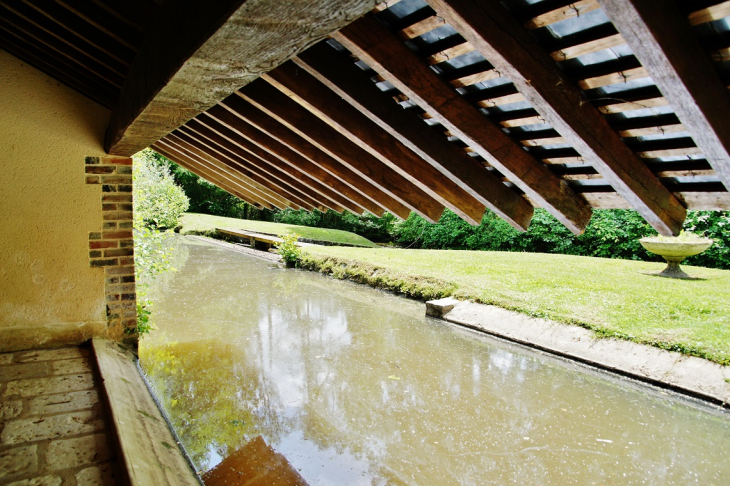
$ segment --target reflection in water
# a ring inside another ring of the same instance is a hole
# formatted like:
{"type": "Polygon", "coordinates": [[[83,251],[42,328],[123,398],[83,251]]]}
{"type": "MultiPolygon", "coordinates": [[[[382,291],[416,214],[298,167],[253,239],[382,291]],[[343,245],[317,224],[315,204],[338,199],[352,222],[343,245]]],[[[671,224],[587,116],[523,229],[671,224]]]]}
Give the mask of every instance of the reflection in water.
{"type": "Polygon", "coordinates": [[[730,476],[730,421],[725,414],[550,357],[517,348],[424,316],[423,304],[308,272],[278,269],[274,264],[181,236],[177,242],[190,256],[176,265],[179,270],[152,292],[157,330],[141,342],[141,360],[183,443],[200,469],[207,470],[258,434],[291,462],[311,485],[368,484],[475,484],[498,483],[562,484],[567,483],[726,484],[730,476]]]}

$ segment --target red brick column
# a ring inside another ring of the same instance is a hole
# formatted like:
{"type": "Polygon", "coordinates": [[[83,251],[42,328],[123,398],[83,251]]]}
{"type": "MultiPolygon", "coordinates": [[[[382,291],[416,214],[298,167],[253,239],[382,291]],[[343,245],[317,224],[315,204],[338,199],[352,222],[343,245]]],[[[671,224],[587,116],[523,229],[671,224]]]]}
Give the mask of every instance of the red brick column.
{"type": "Polygon", "coordinates": [[[134,258],[133,224],[132,159],[125,157],[107,156],[103,157],[86,157],[85,162],[86,183],[102,185],[101,202],[103,219],[102,232],[89,232],[89,257],[91,266],[103,268],[105,277],[105,297],[108,329],[107,333],[109,338],[136,342],[138,338],[136,332],[130,332],[137,326],[134,258]]]}

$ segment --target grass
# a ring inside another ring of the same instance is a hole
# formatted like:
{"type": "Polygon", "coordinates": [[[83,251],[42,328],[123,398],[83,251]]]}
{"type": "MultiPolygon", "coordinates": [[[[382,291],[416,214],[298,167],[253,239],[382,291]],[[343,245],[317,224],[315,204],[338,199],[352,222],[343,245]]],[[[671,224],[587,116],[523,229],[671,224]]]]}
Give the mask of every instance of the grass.
{"type": "Polygon", "coordinates": [[[594,330],[600,336],[621,338],[701,357],[726,365],[730,365],[730,271],[684,266],[686,272],[699,280],[679,280],[662,278],[641,273],[661,271],[664,265],[658,263],[546,254],[436,250],[370,249],[334,247],[308,247],[302,261],[304,267],[399,292],[416,298],[427,299],[449,296],[495,305],[535,316],[578,325],[594,330]]]}
{"type": "Polygon", "coordinates": [[[360,246],[374,249],[377,245],[364,237],[346,231],[269,222],[248,220],[192,213],[185,213],[181,219],[181,234],[193,234],[213,236],[217,227],[222,227],[251,230],[257,232],[273,234],[281,236],[291,233],[295,233],[302,238],[339,244],[360,246]]]}

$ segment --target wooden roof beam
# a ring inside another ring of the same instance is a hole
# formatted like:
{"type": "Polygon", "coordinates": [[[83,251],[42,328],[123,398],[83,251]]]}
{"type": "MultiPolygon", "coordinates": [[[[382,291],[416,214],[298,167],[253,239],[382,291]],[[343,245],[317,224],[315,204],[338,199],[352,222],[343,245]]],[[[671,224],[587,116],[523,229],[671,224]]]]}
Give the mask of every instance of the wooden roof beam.
{"type": "Polygon", "coordinates": [[[603,177],[625,199],[662,235],[676,235],[681,231],[687,210],[659,181],[643,163],[622,141],[595,107],[586,102],[577,85],[565,76],[550,56],[507,11],[498,0],[477,2],[472,0],[428,0],[429,4],[497,69],[510,79],[541,116],[561,134],[603,177]]]}
{"type": "Polygon", "coordinates": [[[254,194],[261,199],[270,203],[279,208],[292,207],[295,203],[273,191],[249,177],[241,171],[231,167],[217,157],[192,147],[172,133],[163,139],[168,145],[174,144],[187,153],[188,153],[201,163],[207,166],[212,170],[234,181],[244,189],[254,194]]]}
{"type": "Polygon", "coordinates": [[[217,172],[227,171],[231,178],[246,182],[251,181],[258,185],[263,186],[267,193],[274,193],[275,197],[289,202],[290,206],[294,204],[304,209],[311,210],[312,206],[307,203],[303,203],[288,193],[284,196],[280,195],[281,191],[275,192],[271,189],[267,181],[262,181],[258,175],[242,167],[237,168],[220,156],[215,156],[202,149],[198,146],[191,144],[197,142],[193,139],[191,139],[186,135],[178,132],[174,132],[163,139],[168,145],[173,144],[181,151],[193,157],[197,160],[203,162],[207,162],[208,166],[217,172]]]}
{"type": "Polygon", "coordinates": [[[301,189],[302,185],[290,185],[288,180],[283,180],[275,176],[268,171],[261,170],[259,166],[251,162],[250,158],[245,158],[185,127],[182,127],[172,133],[190,146],[205,153],[216,154],[215,158],[219,159],[233,168],[237,166],[251,172],[247,175],[277,193],[285,196],[310,211],[316,208],[326,211],[321,202],[312,197],[301,189]]]}
{"type": "Polygon", "coordinates": [[[650,0],[600,0],[603,9],[626,40],[634,53],[648,71],[654,82],[672,107],[677,116],[706,157],[725,187],[730,189],[730,124],[727,119],[730,112],[730,98],[714,67],[697,40],[686,17],[680,12],[675,3],[650,0]]]}
{"type": "Polygon", "coordinates": [[[526,200],[495,177],[479,162],[448,140],[434,135],[419,117],[403,109],[391,100],[389,95],[382,92],[348,56],[339,53],[323,42],[298,55],[293,61],[318,79],[373,122],[389,133],[438,171],[440,175],[456,184],[478,201],[499,215],[517,229],[527,230],[533,213],[533,208],[526,200]]]}
{"type": "Polygon", "coordinates": [[[323,169],[306,158],[270,136],[247,123],[222,106],[216,106],[207,111],[204,115],[199,116],[198,120],[205,124],[208,119],[214,122],[226,127],[236,134],[278,158],[298,171],[320,181],[348,199],[354,204],[372,213],[382,215],[384,211],[371,201],[338,178],[323,169]]]}
{"type": "Polygon", "coordinates": [[[262,80],[250,84],[237,93],[241,97],[310,142],[342,164],[355,171],[395,199],[426,219],[431,222],[438,222],[443,212],[444,206],[379,160],[353,143],[341,134],[284,94],[262,80]]]}
{"type": "Polygon", "coordinates": [[[408,208],[373,184],[358,173],[343,165],[308,141],[291,131],[285,126],[238,96],[231,96],[220,105],[244,121],[302,156],[344,182],[375,204],[402,219],[408,218],[410,212],[408,208]]]}
{"type": "Polygon", "coordinates": [[[256,196],[242,188],[230,179],[224,178],[210,169],[206,166],[201,164],[192,156],[184,152],[168,142],[164,138],[153,145],[152,149],[163,155],[182,167],[183,167],[238,198],[258,207],[263,206],[261,198],[256,196]]]}
{"type": "Polygon", "coordinates": [[[326,200],[328,207],[332,205],[342,211],[343,207],[356,214],[363,213],[363,209],[353,204],[348,200],[320,181],[304,173],[293,174],[290,166],[268,152],[253,144],[229,128],[209,117],[199,117],[203,119],[195,119],[188,122],[186,127],[204,137],[236,154],[249,159],[257,159],[270,165],[272,169],[276,169],[279,173],[291,176],[291,180],[301,182],[301,186],[308,189],[308,193],[320,200],[326,200]]]}
{"type": "Polygon", "coordinates": [[[146,38],[125,79],[118,104],[112,113],[105,141],[106,151],[111,154],[129,156],[150,145],[272,68],[283,62],[307,46],[349,23],[374,7],[377,0],[300,0],[296,2],[285,0],[222,0],[211,2],[186,0],[167,2],[159,9],[146,38]]]}
{"type": "Polygon", "coordinates": [[[373,16],[368,15],[351,24],[332,36],[448,129],[527,194],[529,198],[547,210],[575,234],[580,234],[588,224],[592,213],[588,204],[571,190],[568,185],[506,135],[499,126],[495,125],[465,99],[446,82],[441,79],[407,47],[373,16]]]}
{"type": "Polygon", "coordinates": [[[261,77],[343,135],[353,143],[408,180],[427,194],[466,221],[473,225],[479,225],[485,212],[485,205],[481,203],[390,134],[328,88],[311,75],[290,62],[287,63],[261,77]]]}

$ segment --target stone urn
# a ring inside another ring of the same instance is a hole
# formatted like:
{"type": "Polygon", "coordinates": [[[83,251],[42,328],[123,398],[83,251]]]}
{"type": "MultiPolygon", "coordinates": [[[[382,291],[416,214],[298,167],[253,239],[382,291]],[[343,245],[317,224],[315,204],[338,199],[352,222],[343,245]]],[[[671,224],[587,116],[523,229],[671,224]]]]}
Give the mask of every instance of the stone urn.
{"type": "Polygon", "coordinates": [[[654,274],[659,276],[671,278],[690,279],[691,277],[681,270],[679,264],[687,257],[699,254],[707,249],[713,244],[713,240],[708,238],[670,237],[662,237],[660,236],[643,238],[639,240],[642,246],[649,252],[662,256],[668,263],[667,267],[661,272],[654,274]]]}

